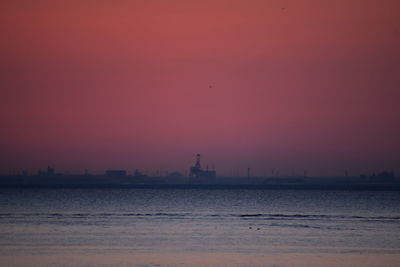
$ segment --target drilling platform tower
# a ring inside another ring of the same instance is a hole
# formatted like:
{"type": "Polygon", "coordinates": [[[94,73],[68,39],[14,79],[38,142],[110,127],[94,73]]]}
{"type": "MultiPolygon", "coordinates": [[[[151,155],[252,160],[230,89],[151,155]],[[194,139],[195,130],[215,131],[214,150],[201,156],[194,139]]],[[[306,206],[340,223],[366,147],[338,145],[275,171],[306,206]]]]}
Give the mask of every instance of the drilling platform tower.
{"type": "Polygon", "coordinates": [[[208,169],[206,170],[202,170],[200,161],[201,155],[197,153],[196,158],[196,162],[194,166],[190,168],[190,182],[193,183],[215,183],[216,177],[216,171],[214,170],[209,171],[208,169]]]}

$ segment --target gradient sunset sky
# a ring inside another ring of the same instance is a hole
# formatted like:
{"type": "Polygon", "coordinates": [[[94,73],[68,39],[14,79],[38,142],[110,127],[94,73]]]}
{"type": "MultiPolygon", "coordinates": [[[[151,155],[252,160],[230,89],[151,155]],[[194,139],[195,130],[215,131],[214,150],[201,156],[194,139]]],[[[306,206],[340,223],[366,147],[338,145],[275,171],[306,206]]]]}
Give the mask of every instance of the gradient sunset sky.
{"type": "Polygon", "coordinates": [[[241,0],[164,0],[34,1],[2,0],[0,7],[0,172],[4,174],[25,169],[32,172],[50,165],[61,171],[81,172],[85,169],[101,172],[107,169],[182,171],[192,166],[196,152],[203,154],[203,166],[214,164],[219,175],[244,174],[248,166],[254,175],[263,175],[275,167],[282,175],[301,174],[307,169],[310,175],[343,175],[345,168],[352,175],[389,170],[400,172],[400,0],[241,0]]]}

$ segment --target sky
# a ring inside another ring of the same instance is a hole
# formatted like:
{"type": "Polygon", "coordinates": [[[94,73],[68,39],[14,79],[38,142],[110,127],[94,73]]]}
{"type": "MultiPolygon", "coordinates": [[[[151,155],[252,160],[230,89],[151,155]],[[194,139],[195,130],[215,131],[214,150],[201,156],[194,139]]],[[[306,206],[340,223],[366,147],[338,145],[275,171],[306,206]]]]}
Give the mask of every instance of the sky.
{"type": "Polygon", "coordinates": [[[23,169],[31,173],[52,166],[58,171],[77,173],[87,170],[100,173],[107,169],[143,170],[150,174],[156,170],[185,172],[193,165],[195,153],[201,153],[203,167],[215,165],[218,175],[244,175],[250,166],[253,175],[269,175],[273,168],[282,175],[302,175],[305,169],[309,175],[343,175],[346,169],[353,175],[390,170],[400,172],[400,1],[396,0],[172,0],[27,1],[2,0],[0,6],[0,173],[16,173],[23,169]]]}

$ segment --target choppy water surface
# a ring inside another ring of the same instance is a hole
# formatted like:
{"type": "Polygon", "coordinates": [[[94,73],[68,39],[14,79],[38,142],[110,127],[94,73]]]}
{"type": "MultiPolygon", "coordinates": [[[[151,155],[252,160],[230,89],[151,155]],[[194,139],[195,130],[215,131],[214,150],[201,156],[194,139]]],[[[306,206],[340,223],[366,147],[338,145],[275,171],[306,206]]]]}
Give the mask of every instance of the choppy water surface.
{"type": "Polygon", "coordinates": [[[98,265],[181,266],[400,266],[400,194],[396,192],[297,191],[285,190],[200,190],[88,189],[61,189],[25,190],[0,190],[0,262],[6,265],[35,266],[71,265],[78,266],[98,265]]]}

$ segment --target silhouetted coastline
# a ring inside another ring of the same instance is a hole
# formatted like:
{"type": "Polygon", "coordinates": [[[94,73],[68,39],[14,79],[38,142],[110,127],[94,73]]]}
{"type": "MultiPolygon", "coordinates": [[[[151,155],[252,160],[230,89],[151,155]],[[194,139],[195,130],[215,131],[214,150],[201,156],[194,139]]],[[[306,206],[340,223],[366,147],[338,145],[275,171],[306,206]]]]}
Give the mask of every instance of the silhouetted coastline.
{"type": "Polygon", "coordinates": [[[143,173],[136,169],[130,176],[126,170],[106,170],[104,174],[100,175],[89,174],[86,170],[84,174],[71,174],[57,173],[54,168],[48,167],[46,171],[41,170],[35,175],[29,175],[25,172],[19,175],[0,176],[0,188],[126,188],[167,189],[171,188],[178,189],[252,189],[274,190],[278,189],[285,190],[383,190],[400,191],[400,179],[395,176],[394,172],[383,171],[377,174],[367,175],[363,174],[357,177],[348,176],[348,171],[345,172],[345,176],[337,177],[310,177],[305,174],[304,176],[290,176],[250,177],[250,168],[247,169],[247,177],[229,177],[217,176],[215,169],[211,170],[203,170],[200,161],[200,154],[196,154],[196,160],[194,165],[190,169],[189,176],[185,176],[178,172],[173,172],[164,176],[150,176],[143,173]]]}
{"type": "Polygon", "coordinates": [[[120,176],[92,175],[69,175],[47,176],[31,176],[13,175],[13,176],[0,176],[0,188],[133,188],[156,189],[227,189],[231,190],[238,189],[285,190],[381,190],[400,191],[400,183],[397,178],[390,181],[371,181],[356,177],[348,178],[346,182],[342,177],[336,177],[326,178],[320,177],[302,178],[298,177],[284,178],[268,178],[258,177],[252,178],[222,177],[218,177],[211,183],[194,183],[187,177],[171,178],[166,176],[162,177],[153,177],[145,176],[141,177],[131,176],[120,176]]]}

